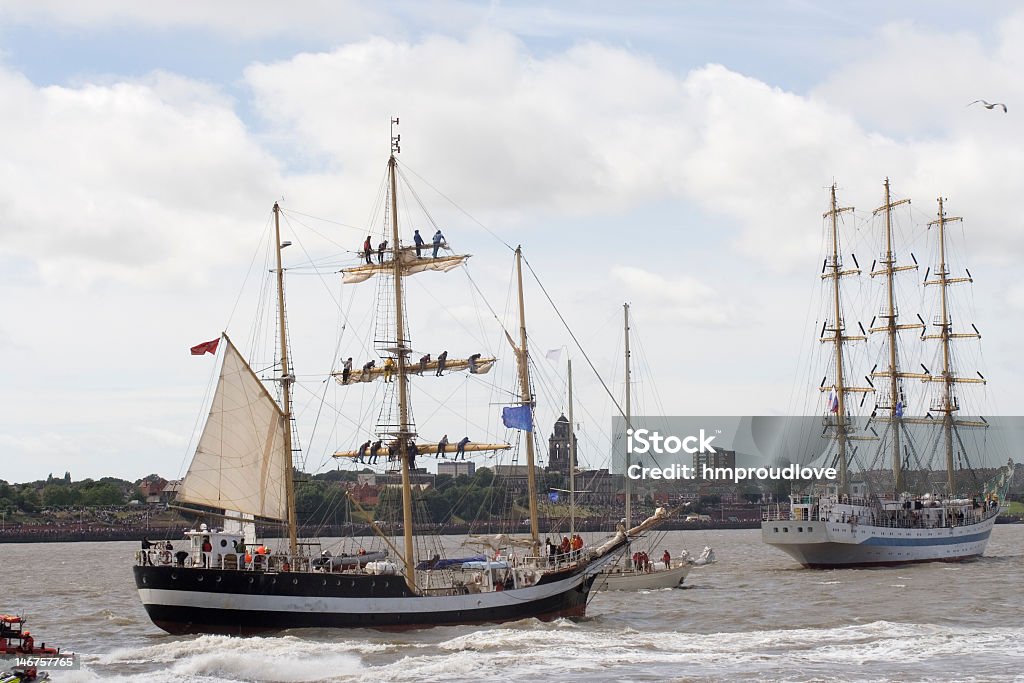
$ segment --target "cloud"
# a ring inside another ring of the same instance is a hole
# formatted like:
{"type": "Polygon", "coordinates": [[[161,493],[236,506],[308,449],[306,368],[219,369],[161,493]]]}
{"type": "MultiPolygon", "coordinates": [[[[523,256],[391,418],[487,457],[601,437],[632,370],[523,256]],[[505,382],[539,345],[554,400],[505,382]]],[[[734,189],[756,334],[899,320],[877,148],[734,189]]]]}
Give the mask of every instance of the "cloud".
{"type": "Polygon", "coordinates": [[[256,144],[232,109],[233,104],[208,85],[158,72],[141,81],[37,88],[17,73],[0,70],[0,95],[20,105],[0,111],[0,123],[7,132],[4,157],[0,162],[0,206],[4,207],[5,219],[0,225],[0,250],[33,263],[45,283],[72,287],[100,280],[147,284],[169,279],[190,280],[199,272],[224,261],[225,245],[237,242],[253,232],[250,222],[255,214],[263,219],[265,206],[280,185],[274,160],[256,144]]]}
{"type": "Polygon", "coordinates": [[[616,266],[611,269],[611,276],[621,284],[629,295],[644,300],[643,306],[661,320],[680,322],[695,326],[716,327],[735,324],[736,306],[720,293],[697,278],[686,275],[670,278],[638,268],[629,266],[616,266]]]}

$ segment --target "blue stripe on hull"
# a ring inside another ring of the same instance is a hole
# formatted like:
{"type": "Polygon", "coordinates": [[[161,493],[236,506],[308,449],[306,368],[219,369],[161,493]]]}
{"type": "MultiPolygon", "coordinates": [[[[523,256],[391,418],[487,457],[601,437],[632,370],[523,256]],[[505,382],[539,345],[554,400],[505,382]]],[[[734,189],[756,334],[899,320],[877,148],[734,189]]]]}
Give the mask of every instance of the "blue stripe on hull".
{"type": "Polygon", "coordinates": [[[885,546],[936,546],[975,542],[989,539],[991,528],[987,530],[976,534],[956,536],[917,538],[891,537],[870,537],[857,545],[885,546]]]}

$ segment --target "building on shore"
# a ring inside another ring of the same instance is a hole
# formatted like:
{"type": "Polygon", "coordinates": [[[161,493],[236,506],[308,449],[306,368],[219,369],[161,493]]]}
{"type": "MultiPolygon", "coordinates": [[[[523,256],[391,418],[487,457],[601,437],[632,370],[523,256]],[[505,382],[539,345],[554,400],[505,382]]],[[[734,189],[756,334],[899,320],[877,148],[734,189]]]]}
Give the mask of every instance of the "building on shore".
{"type": "Polygon", "coordinates": [[[459,461],[455,462],[440,462],[437,466],[437,475],[446,475],[454,477],[461,476],[474,476],[476,469],[476,464],[472,461],[459,461]]]}

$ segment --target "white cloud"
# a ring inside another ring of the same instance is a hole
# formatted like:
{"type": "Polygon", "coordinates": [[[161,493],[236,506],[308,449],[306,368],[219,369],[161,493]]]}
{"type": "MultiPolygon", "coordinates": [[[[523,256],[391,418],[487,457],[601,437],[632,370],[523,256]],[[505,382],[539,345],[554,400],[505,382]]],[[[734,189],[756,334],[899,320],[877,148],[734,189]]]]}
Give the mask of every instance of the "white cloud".
{"type": "Polygon", "coordinates": [[[238,241],[251,227],[245,219],[266,214],[263,207],[281,184],[276,175],[277,163],[256,145],[226,99],[209,86],[158,72],[144,81],[70,87],[36,87],[17,74],[0,70],[0,95],[20,105],[0,112],[0,124],[7,132],[4,157],[0,164],[0,206],[5,207],[5,219],[0,226],[0,249],[34,263],[45,283],[74,286],[99,280],[147,284],[166,279],[188,280],[207,268],[224,262],[224,245],[238,241]]]}
{"type": "Polygon", "coordinates": [[[641,305],[649,311],[649,315],[664,322],[679,322],[689,326],[714,327],[733,325],[739,323],[736,319],[736,306],[717,291],[697,277],[686,275],[678,275],[670,278],[632,266],[614,266],[611,271],[612,277],[620,283],[628,295],[642,301],[641,305]]]}

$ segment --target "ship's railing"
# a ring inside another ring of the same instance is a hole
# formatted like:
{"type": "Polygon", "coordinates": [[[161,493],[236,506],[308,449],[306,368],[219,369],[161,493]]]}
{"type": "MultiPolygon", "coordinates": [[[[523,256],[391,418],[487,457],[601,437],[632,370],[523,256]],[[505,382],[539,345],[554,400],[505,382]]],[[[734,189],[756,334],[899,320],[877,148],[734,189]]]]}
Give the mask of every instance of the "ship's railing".
{"type": "MultiPolygon", "coordinates": [[[[965,511],[963,505],[942,505],[932,508],[922,508],[915,510],[901,510],[890,512],[884,510],[878,499],[854,499],[843,497],[839,502],[844,505],[851,505],[862,509],[851,511],[831,508],[821,509],[813,517],[813,521],[817,521],[846,524],[855,524],[889,528],[911,529],[916,528],[952,528],[976,524],[996,515],[998,506],[993,503],[975,506],[965,511]],[[940,519],[924,513],[925,510],[945,510],[940,519]]],[[[762,521],[812,521],[798,519],[789,503],[777,503],[762,506],[762,521]]],[[[797,503],[806,503],[798,498],[797,503]]]]}
{"type": "Polygon", "coordinates": [[[762,507],[762,521],[789,521],[791,518],[791,511],[788,504],[771,504],[762,507]]]}

